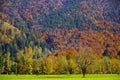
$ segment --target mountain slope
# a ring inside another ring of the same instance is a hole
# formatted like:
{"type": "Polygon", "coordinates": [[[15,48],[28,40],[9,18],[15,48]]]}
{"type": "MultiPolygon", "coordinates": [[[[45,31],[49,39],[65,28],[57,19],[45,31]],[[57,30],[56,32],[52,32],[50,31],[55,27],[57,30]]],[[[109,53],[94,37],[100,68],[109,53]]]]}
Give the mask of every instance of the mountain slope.
{"type": "MultiPolygon", "coordinates": [[[[9,23],[10,23],[15,26],[15,27],[21,31],[21,35],[14,38],[14,39],[11,43],[7,44],[10,48],[10,45],[15,44],[14,47],[18,46],[17,47],[16,51],[11,51],[13,55],[20,51],[18,50],[23,50],[23,54],[26,49],[27,46],[27,48],[32,47],[33,51],[35,46],[43,48],[43,52],[46,53],[60,51],[65,51],[71,47],[77,50],[78,51],[81,46],[87,46],[92,48],[94,52],[101,55],[108,49],[108,53],[115,57],[120,50],[119,46],[120,44],[119,40],[120,34],[120,13],[119,15],[120,9],[120,1],[118,0],[33,0],[3,0],[3,2],[0,2],[0,4],[2,4],[0,8],[1,20],[5,21],[5,25],[7,21],[9,23]],[[105,46],[109,44],[109,48],[105,46]]],[[[7,51],[4,47],[6,44],[2,44],[2,48],[1,50],[2,52],[7,51]]]]}
{"type": "MultiPolygon", "coordinates": [[[[19,19],[21,19],[26,22],[27,26],[30,28],[38,25],[43,28],[45,27],[48,28],[63,28],[68,27],[66,28],[77,27],[83,29],[84,27],[84,23],[87,24],[91,24],[89,27],[95,28],[97,26],[95,22],[100,21],[102,24],[103,20],[106,22],[113,22],[117,24],[119,24],[120,23],[119,10],[119,5],[120,1],[118,0],[99,0],[101,1],[93,0],[57,0],[59,1],[54,0],[46,1],[48,0],[43,0],[37,1],[39,0],[34,1],[30,0],[20,0],[14,1],[10,0],[7,4],[3,5],[2,9],[2,13],[3,12],[9,16],[11,18],[15,20],[14,22],[17,27],[16,19],[19,23],[19,19]]],[[[117,26],[116,24],[115,27],[117,26]]],[[[106,23],[103,25],[105,25],[106,23]]],[[[118,26],[119,28],[119,25],[118,26]]]]}

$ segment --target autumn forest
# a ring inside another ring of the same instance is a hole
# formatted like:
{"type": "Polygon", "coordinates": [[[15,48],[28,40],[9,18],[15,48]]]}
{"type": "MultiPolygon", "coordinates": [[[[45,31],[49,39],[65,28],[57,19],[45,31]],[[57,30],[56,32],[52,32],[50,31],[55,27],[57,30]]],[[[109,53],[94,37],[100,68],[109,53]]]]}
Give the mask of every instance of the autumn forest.
{"type": "Polygon", "coordinates": [[[78,74],[82,73],[84,78],[86,73],[93,74],[109,74],[114,73],[112,74],[120,73],[120,0],[0,0],[0,74],[78,74]]]}

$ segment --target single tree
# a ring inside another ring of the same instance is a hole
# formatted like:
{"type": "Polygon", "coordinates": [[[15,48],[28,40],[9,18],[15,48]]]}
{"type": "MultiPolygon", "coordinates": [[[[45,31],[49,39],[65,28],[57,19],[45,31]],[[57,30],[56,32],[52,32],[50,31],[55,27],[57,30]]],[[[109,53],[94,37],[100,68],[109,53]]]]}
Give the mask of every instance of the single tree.
{"type": "Polygon", "coordinates": [[[4,72],[4,66],[5,68],[4,63],[5,65],[4,57],[1,53],[0,56],[0,74],[4,72]]]}
{"type": "Polygon", "coordinates": [[[9,74],[11,73],[11,62],[10,53],[9,52],[5,54],[5,65],[4,63],[5,67],[4,70],[5,68],[5,73],[6,71],[8,75],[9,74]]]}
{"type": "Polygon", "coordinates": [[[81,46],[80,51],[78,51],[78,52],[75,59],[79,69],[81,69],[83,76],[84,78],[88,67],[93,63],[95,59],[95,55],[93,55],[93,52],[91,48],[82,48],[81,46]]]}

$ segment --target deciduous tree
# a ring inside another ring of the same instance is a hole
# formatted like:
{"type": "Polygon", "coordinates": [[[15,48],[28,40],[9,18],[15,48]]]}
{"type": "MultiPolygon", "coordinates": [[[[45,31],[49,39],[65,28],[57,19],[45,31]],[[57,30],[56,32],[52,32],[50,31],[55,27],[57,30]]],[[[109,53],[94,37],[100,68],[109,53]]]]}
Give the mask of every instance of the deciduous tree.
{"type": "Polygon", "coordinates": [[[79,52],[77,53],[76,58],[76,62],[80,70],[81,68],[83,76],[84,78],[87,70],[87,69],[89,66],[90,65],[93,63],[94,63],[95,55],[93,55],[93,50],[92,52],[91,48],[82,47],[84,48],[81,47],[79,52]]]}

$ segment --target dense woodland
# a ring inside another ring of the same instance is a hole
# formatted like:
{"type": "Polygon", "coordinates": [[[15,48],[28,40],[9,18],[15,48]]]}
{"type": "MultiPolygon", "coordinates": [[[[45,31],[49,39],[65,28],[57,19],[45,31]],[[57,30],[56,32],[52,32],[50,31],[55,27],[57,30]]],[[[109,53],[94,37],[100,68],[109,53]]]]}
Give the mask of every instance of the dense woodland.
{"type": "Polygon", "coordinates": [[[120,4],[120,0],[33,0],[1,0],[0,3],[0,74],[74,74],[83,73],[83,75],[86,73],[120,73],[120,4]]]}

